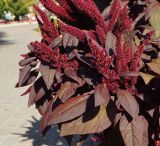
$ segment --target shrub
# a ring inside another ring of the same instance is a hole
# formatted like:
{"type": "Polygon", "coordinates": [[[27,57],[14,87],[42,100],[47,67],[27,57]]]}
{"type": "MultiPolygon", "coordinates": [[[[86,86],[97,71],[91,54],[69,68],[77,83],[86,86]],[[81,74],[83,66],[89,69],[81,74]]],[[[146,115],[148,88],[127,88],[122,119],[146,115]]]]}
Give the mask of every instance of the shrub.
{"type": "Polygon", "coordinates": [[[15,19],[18,20],[20,15],[21,16],[22,16],[28,13],[29,11],[29,5],[30,7],[33,3],[33,1],[31,0],[10,0],[4,1],[6,0],[1,0],[0,3],[0,18],[2,18],[4,13],[4,11],[10,11],[14,16],[15,14],[15,19]]]}
{"type": "Polygon", "coordinates": [[[37,19],[41,30],[42,38],[41,42],[31,42],[28,46],[30,53],[23,55],[24,59],[18,63],[21,66],[19,80],[16,86],[20,87],[32,84],[23,95],[29,94],[29,106],[35,104],[42,117],[40,128],[43,136],[48,131],[51,126],[57,124],[59,127],[61,136],[71,136],[75,134],[82,135],[81,142],[76,144],[82,144],[87,135],[92,133],[98,134],[105,146],[112,146],[116,145],[123,146],[148,146],[158,145],[159,141],[159,130],[160,81],[159,76],[160,72],[159,61],[160,63],[159,54],[160,47],[159,34],[159,13],[160,3],[155,0],[149,1],[134,0],[136,1],[118,0],[113,0],[101,13],[93,0],[57,0],[57,2],[50,0],[40,0],[46,9],[56,15],[57,19],[50,20],[42,10],[36,6],[34,6],[37,13],[37,19]]]}

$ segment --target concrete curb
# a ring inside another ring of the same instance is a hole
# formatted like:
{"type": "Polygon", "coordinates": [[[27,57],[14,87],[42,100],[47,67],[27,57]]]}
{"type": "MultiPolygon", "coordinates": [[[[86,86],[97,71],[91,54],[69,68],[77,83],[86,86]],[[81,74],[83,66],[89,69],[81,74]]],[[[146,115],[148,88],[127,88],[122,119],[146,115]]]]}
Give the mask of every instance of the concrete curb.
{"type": "Polygon", "coordinates": [[[35,22],[22,22],[18,23],[6,24],[0,24],[0,28],[4,28],[9,27],[18,26],[32,24],[37,24],[36,20],[35,22]]]}

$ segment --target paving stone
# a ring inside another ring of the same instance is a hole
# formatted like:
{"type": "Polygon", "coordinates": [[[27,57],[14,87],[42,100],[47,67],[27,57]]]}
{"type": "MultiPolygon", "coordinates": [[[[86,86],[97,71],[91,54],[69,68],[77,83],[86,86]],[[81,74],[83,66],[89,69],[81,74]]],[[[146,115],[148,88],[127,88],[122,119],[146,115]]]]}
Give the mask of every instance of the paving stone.
{"type": "Polygon", "coordinates": [[[5,136],[4,138],[0,138],[0,146],[1,144],[5,139],[5,136]]]}
{"type": "Polygon", "coordinates": [[[16,146],[32,146],[33,144],[33,140],[24,140],[26,141],[22,141],[18,142],[16,146]]]}
{"type": "Polygon", "coordinates": [[[8,127],[4,127],[7,129],[0,128],[0,138],[7,138],[7,136],[14,130],[10,129],[6,128],[8,127]]]}
{"type": "MultiPolygon", "coordinates": [[[[16,146],[19,142],[21,139],[22,138],[12,137],[7,137],[1,144],[1,146],[16,146]]],[[[28,146],[29,146],[29,145],[28,144],[28,146]]],[[[30,144],[30,146],[31,146],[31,145],[30,144]]]]}
{"type": "MultiPolygon", "coordinates": [[[[19,124],[20,126],[20,120],[18,119],[11,119],[7,120],[4,124],[5,125],[1,125],[8,128],[14,128],[18,126],[19,124]]],[[[21,118],[21,120],[22,120],[22,119],[21,118]]]]}
{"type": "MultiPolygon", "coordinates": [[[[28,100],[28,96],[21,97],[20,94],[21,94],[25,91],[26,87],[18,89],[15,88],[15,85],[18,79],[19,68],[18,63],[22,57],[20,57],[20,55],[28,52],[27,47],[26,47],[28,43],[32,41],[39,40],[41,35],[33,30],[38,26],[35,24],[29,24],[27,25],[22,25],[4,28],[0,28],[0,57],[1,61],[0,70],[0,146],[15,146],[20,143],[22,143],[18,146],[32,146],[32,142],[34,139],[29,140],[21,142],[22,139],[27,138],[22,136],[26,134],[26,132],[29,130],[23,127],[29,125],[29,120],[28,122],[29,118],[31,120],[33,115],[37,116],[38,117],[37,115],[39,115],[35,109],[36,108],[28,108],[27,105],[28,100]]],[[[31,127],[33,125],[31,124],[30,124],[31,127]]]]}

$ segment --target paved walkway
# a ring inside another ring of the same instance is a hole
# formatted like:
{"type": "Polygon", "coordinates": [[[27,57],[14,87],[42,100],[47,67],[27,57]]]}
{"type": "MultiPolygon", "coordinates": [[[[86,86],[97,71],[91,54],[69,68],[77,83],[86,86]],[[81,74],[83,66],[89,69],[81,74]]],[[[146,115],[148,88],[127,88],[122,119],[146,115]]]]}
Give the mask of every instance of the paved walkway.
{"type": "MultiPolygon", "coordinates": [[[[27,43],[41,38],[38,32],[33,31],[37,26],[34,24],[27,24],[29,25],[24,25],[8,27],[0,28],[0,146],[52,146],[61,145],[60,139],[56,133],[57,131],[53,129],[48,135],[45,139],[41,138],[39,131],[38,132],[39,126],[39,120],[40,116],[34,108],[34,106],[30,108],[27,107],[28,97],[26,96],[20,98],[20,94],[25,90],[24,88],[20,89],[15,89],[14,87],[17,81],[18,77],[18,62],[21,58],[20,59],[20,54],[26,53],[28,51],[26,48],[27,43]],[[36,118],[32,117],[35,116],[36,118]]],[[[65,145],[67,144],[62,144],[65,145]]]]}

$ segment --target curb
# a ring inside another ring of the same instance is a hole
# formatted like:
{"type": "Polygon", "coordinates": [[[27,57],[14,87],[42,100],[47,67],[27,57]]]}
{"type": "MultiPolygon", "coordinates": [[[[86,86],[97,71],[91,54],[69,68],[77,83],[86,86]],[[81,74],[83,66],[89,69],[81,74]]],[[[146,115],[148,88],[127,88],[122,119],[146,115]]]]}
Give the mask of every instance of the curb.
{"type": "Polygon", "coordinates": [[[0,28],[4,28],[9,27],[18,26],[32,24],[37,24],[36,20],[35,22],[22,22],[9,24],[0,24],[0,28]]]}

